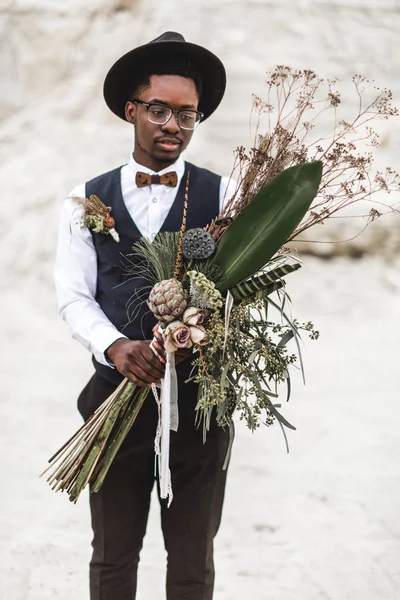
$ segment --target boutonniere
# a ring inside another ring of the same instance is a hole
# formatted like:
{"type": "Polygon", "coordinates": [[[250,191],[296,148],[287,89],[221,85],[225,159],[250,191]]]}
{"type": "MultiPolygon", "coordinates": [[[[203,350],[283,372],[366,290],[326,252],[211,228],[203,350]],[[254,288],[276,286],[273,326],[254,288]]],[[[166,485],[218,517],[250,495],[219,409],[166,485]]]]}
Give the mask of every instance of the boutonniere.
{"type": "Polygon", "coordinates": [[[111,208],[106,206],[96,195],[92,195],[87,198],[72,198],[83,207],[83,213],[81,221],[81,226],[86,227],[96,233],[110,234],[116,242],[120,241],[119,235],[115,228],[115,222],[114,218],[110,216],[111,208]]]}

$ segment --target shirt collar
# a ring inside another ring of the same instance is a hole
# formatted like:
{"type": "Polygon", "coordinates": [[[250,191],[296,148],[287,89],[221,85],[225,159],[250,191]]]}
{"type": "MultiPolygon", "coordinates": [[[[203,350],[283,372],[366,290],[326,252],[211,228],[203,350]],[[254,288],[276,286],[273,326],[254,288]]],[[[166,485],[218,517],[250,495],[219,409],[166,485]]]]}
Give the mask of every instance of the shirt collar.
{"type": "MultiPolygon", "coordinates": [[[[175,162],[164,169],[158,172],[157,174],[162,175],[171,171],[175,171],[177,173],[178,181],[177,187],[179,187],[182,178],[185,170],[185,163],[182,157],[180,156],[175,162]]],[[[140,171],[152,175],[156,172],[136,162],[134,158],[133,153],[131,153],[129,161],[127,165],[135,178],[137,172],[140,171]]]]}

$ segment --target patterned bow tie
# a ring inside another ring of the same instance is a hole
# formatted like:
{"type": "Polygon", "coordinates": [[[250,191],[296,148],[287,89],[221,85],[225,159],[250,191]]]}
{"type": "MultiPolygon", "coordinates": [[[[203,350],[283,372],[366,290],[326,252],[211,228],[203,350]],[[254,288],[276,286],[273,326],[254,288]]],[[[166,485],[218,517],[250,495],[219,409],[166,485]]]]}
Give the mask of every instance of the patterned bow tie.
{"type": "Polygon", "coordinates": [[[159,174],[152,175],[146,174],[148,173],[138,172],[136,174],[136,184],[138,188],[143,187],[154,184],[160,184],[165,185],[169,187],[177,187],[178,178],[177,173],[172,171],[160,176],[159,174]]]}

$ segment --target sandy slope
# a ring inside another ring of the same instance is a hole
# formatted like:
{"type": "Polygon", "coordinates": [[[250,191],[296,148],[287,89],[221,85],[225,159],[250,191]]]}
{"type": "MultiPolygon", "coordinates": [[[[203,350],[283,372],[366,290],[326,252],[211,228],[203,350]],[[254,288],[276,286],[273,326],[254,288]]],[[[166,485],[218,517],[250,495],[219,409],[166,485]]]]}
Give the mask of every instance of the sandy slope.
{"type": "MultiPolygon", "coordinates": [[[[388,284],[388,267],[377,261],[327,263],[309,260],[303,270],[292,276],[290,289],[299,318],[312,318],[323,333],[320,341],[306,343],[307,384],[304,388],[297,376],[293,398],[283,412],[299,429],[290,435],[291,453],[287,456],[278,427],[252,435],[239,426],[231,465],[223,527],[217,541],[216,557],[218,569],[215,600],[255,599],[260,600],[303,600],[332,599],[394,600],[400,597],[400,533],[398,501],[400,490],[398,418],[399,414],[399,289],[388,284]]],[[[90,531],[86,497],[73,507],[64,496],[55,496],[37,476],[51,454],[80,423],[75,408],[75,397],[91,371],[89,357],[69,336],[53,310],[44,314],[16,293],[2,297],[2,418],[1,453],[2,491],[0,499],[0,598],[7,600],[87,599],[87,563],[90,552],[90,531]]],[[[159,600],[163,597],[164,555],[158,524],[157,506],[154,498],[148,534],[142,556],[139,600],[159,600]]]]}
{"type": "MultiPolygon", "coordinates": [[[[64,496],[55,496],[37,476],[51,453],[81,424],[75,408],[75,398],[91,372],[89,356],[69,336],[55,314],[51,277],[60,201],[74,185],[127,160],[132,133],[108,112],[100,93],[105,70],[123,52],[167,30],[182,30],[187,38],[212,48],[225,62],[229,76],[227,96],[209,126],[199,129],[186,157],[222,173],[230,173],[233,147],[247,142],[251,92],[264,93],[264,72],[279,63],[314,69],[323,76],[347,79],[359,72],[394,90],[397,105],[400,92],[399,64],[397,51],[400,14],[396,0],[279,0],[245,2],[204,0],[187,4],[183,21],[181,0],[71,0],[66,4],[43,0],[0,0],[0,37],[8,40],[0,49],[0,176],[4,209],[0,225],[1,422],[0,569],[0,600],[86,600],[91,535],[86,498],[73,507],[64,496]]],[[[292,400],[284,414],[299,427],[290,437],[291,454],[287,457],[279,428],[252,435],[239,426],[229,480],[224,522],[217,544],[218,574],[216,600],[302,600],[333,599],[392,600],[400,597],[400,554],[398,438],[398,383],[400,270],[371,259],[359,263],[307,261],[308,267],[293,275],[290,288],[298,315],[315,320],[322,332],[321,341],[307,343],[308,385],[303,389],[299,377],[292,400]]],[[[139,600],[159,600],[163,597],[164,559],[155,501],[142,558],[139,600]]],[[[358,239],[365,249],[395,257],[399,247],[398,224],[382,229],[375,227],[358,239]]],[[[393,125],[385,123],[377,163],[399,168],[399,135],[393,125]]]]}

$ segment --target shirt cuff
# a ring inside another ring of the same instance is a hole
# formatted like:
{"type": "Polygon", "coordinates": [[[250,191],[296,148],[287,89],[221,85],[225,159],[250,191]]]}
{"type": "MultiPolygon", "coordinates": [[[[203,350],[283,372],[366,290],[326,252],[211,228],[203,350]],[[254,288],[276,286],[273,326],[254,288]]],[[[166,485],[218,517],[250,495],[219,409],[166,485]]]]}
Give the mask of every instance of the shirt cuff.
{"type": "Polygon", "coordinates": [[[105,355],[106,350],[117,340],[122,338],[127,339],[128,338],[112,326],[104,328],[104,327],[101,328],[101,332],[93,332],[92,335],[93,354],[96,360],[100,363],[111,368],[115,368],[115,365],[110,361],[109,361],[105,355]]]}

